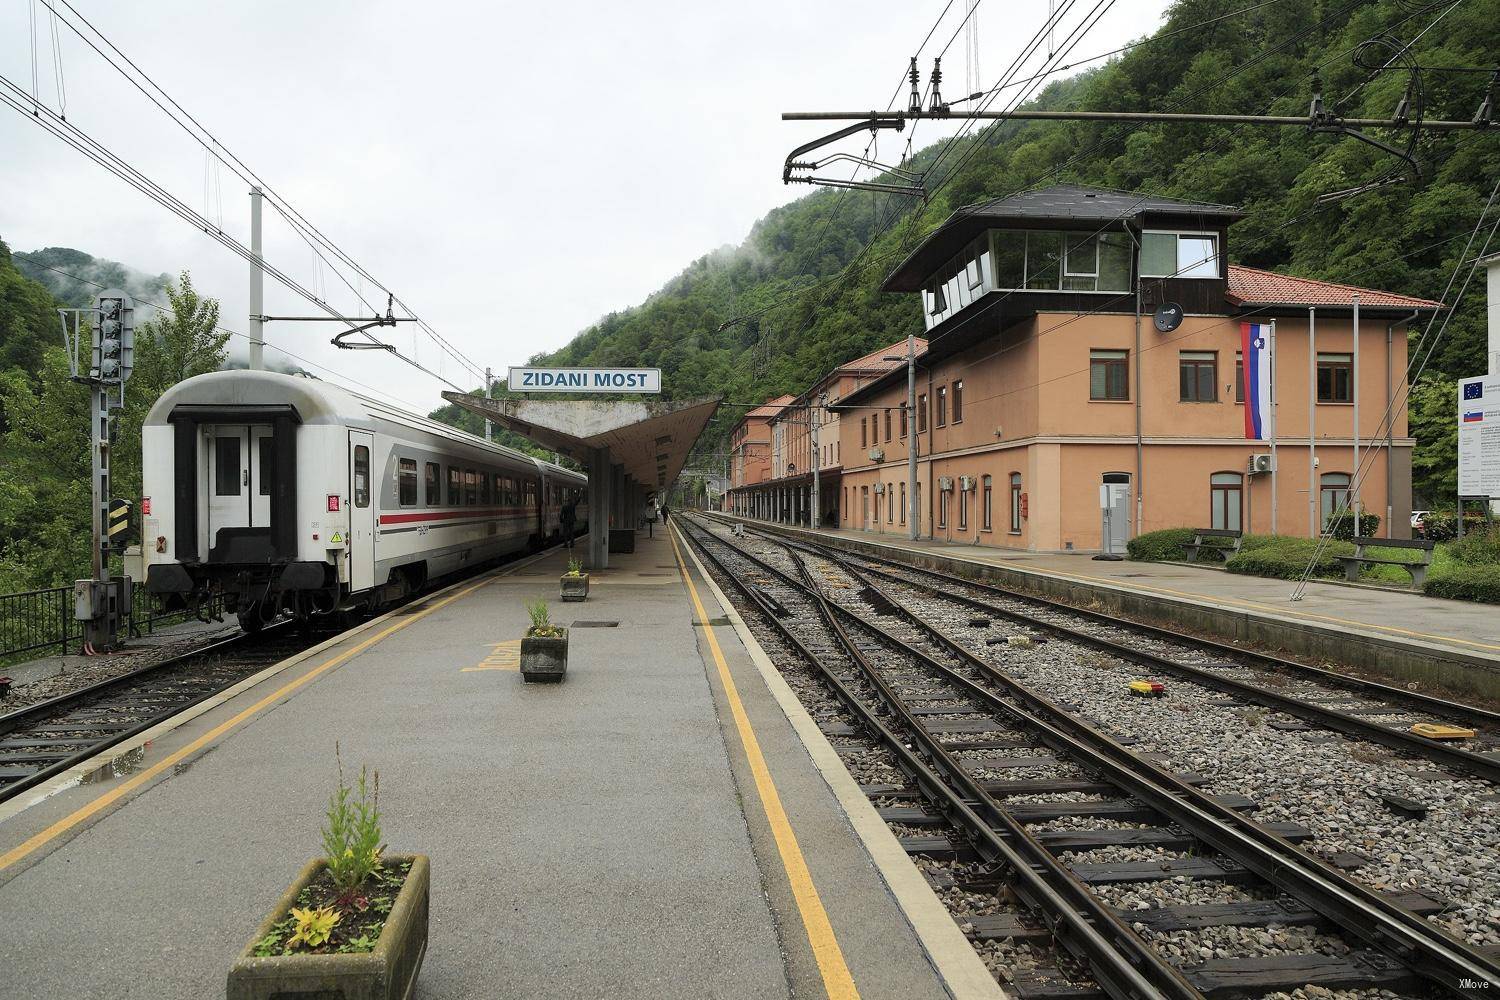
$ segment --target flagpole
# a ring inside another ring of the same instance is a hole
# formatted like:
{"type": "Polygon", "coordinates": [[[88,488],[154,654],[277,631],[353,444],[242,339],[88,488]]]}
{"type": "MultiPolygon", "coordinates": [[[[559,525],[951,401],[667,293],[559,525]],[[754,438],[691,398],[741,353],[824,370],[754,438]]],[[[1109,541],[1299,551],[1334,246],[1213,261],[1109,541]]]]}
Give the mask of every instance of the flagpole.
{"type": "Polygon", "coordinates": [[[1277,518],[1278,506],[1276,408],[1276,322],[1273,318],[1270,325],[1270,332],[1268,344],[1268,360],[1270,371],[1268,401],[1270,432],[1271,476],[1271,533],[1276,535],[1278,526],[1277,518]]]}

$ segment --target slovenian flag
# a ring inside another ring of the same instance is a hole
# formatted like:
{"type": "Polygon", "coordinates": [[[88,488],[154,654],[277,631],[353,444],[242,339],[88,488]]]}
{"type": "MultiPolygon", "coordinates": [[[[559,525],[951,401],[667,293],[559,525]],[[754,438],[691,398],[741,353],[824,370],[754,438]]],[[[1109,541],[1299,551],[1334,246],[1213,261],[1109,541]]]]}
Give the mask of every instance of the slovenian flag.
{"type": "Polygon", "coordinates": [[[1482,422],[1484,418],[1484,411],[1472,411],[1463,413],[1463,422],[1469,423],[1482,422]]]}
{"type": "Polygon", "coordinates": [[[1270,349],[1271,324],[1242,323],[1242,358],[1243,362],[1245,437],[1250,440],[1265,440],[1269,435],[1271,424],[1271,389],[1272,369],[1270,349]]]}

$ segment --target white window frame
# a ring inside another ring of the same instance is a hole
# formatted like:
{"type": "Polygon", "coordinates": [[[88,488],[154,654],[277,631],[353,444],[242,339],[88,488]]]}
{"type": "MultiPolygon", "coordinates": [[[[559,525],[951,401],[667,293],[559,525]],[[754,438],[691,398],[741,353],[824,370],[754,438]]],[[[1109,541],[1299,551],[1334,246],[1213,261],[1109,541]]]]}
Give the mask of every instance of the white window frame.
{"type": "MultiPolygon", "coordinates": [[[[1173,230],[1149,229],[1141,232],[1141,242],[1143,246],[1146,237],[1152,235],[1169,235],[1177,238],[1177,253],[1173,256],[1177,266],[1172,274],[1148,274],[1143,269],[1143,264],[1138,263],[1139,278],[1172,278],[1188,280],[1220,280],[1223,276],[1222,260],[1223,252],[1219,233],[1214,231],[1173,230]],[[1214,243],[1214,259],[1215,273],[1211,275],[1190,275],[1181,273],[1180,248],[1181,238],[1185,237],[1210,238],[1214,243]]],[[[1138,261],[1144,261],[1144,255],[1138,252],[1138,261]]]]}

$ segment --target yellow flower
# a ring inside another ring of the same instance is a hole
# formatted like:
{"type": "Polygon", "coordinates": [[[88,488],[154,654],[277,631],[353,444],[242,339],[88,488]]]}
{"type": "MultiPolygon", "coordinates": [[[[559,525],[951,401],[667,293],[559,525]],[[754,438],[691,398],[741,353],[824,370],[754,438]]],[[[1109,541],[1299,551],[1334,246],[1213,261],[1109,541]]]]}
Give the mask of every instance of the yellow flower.
{"type": "Polygon", "coordinates": [[[294,947],[300,943],[312,948],[318,947],[327,942],[332,930],[341,919],[341,915],[330,906],[317,909],[292,907],[291,914],[296,921],[296,931],[287,943],[288,947],[294,947]]]}

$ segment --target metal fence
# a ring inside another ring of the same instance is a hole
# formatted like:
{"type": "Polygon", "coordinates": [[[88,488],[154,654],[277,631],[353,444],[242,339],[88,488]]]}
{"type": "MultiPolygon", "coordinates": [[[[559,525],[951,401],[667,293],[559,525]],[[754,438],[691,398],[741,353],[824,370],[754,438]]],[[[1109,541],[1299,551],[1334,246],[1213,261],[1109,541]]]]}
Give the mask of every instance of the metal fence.
{"type": "MultiPolygon", "coordinates": [[[[0,596],[0,664],[23,658],[23,654],[42,655],[54,652],[64,654],[81,650],[84,623],[74,618],[73,587],[58,587],[0,596]]],[[[141,589],[136,589],[128,624],[128,636],[133,637],[152,633],[157,628],[190,620],[191,611],[162,609],[160,598],[141,589]]],[[[207,609],[218,614],[217,604],[207,609]]]]}

